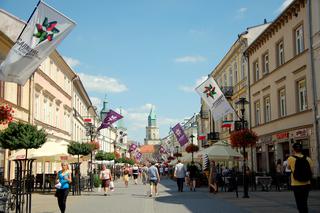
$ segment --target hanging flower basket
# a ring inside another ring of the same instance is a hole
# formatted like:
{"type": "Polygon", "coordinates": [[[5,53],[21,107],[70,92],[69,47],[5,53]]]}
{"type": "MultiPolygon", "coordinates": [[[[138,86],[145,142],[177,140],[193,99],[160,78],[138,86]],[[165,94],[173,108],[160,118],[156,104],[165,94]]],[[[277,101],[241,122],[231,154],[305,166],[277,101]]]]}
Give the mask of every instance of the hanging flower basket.
{"type": "Polygon", "coordinates": [[[255,145],[258,139],[258,138],[257,134],[253,131],[249,129],[245,129],[241,130],[232,132],[230,137],[231,145],[234,147],[246,147],[251,145],[255,145]]]}
{"type": "Polygon", "coordinates": [[[115,158],[118,159],[120,158],[120,153],[119,152],[115,152],[115,158]]]}
{"type": "Polygon", "coordinates": [[[168,161],[174,160],[176,158],[172,156],[170,156],[166,159],[168,159],[168,161]]]}
{"type": "Polygon", "coordinates": [[[5,105],[0,106],[0,125],[5,125],[11,123],[13,119],[13,115],[14,111],[12,108],[12,106],[10,106],[7,104],[5,105]]]}
{"type": "Polygon", "coordinates": [[[186,148],[187,149],[185,149],[187,153],[190,153],[199,151],[199,147],[198,146],[193,144],[189,144],[186,148]]]}
{"type": "Polygon", "coordinates": [[[182,157],[182,154],[180,153],[174,153],[174,155],[173,153],[174,157],[182,157]]]}
{"type": "Polygon", "coordinates": [[[92,146],[92,150],[95,151],[95,150],[99,150],[100,146],[99,142],[95,140],[93,141],[91,141],[90,144],[92,146]]]}

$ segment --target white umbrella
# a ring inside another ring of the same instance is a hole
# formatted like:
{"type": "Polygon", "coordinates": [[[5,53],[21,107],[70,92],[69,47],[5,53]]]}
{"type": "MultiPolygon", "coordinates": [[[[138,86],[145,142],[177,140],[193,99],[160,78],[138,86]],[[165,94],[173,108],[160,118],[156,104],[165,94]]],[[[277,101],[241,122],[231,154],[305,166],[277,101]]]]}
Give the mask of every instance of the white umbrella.
{"type": "Polygon", "coordinates": [[[201,158],[204,154],[207,154],[210,159],[219,160],[232,160],[242,158],[243,156],[229,145],[227,142],[223,141],[219,141],[211,146],[196,153],[197,158],[201,158]]]}

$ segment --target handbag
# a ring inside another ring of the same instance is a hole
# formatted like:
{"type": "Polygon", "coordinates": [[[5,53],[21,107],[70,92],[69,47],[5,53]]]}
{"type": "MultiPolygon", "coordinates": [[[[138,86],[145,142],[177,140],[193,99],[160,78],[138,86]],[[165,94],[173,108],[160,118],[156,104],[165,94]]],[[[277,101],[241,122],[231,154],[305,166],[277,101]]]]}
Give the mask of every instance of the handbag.
{"type": "Polygon", "coordinates": [[[55,187],[56,189],[60,189],[61,187],[61,183],[60,182],[56,184],[55,187]]]}
{"type": "Polygon", "coordinates": [[[114,182],[112,181],[110,181],[109,187],[111,191],[114,191],[114,182]]]}

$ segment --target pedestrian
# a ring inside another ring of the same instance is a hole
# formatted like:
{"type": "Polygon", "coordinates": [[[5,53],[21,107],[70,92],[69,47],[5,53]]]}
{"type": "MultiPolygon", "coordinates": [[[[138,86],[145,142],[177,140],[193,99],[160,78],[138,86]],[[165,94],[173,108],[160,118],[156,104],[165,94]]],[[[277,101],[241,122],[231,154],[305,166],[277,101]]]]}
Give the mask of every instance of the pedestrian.
{"type": "Polygon", "coordinates": [[[195,162],[191,162],[191,164],[188,168],[189,176],[189,183],[190,191],[195,191],[196,183],[197,168],[195,164],[193,163],[195,162]]]}
{"type": "Polygon", "coordinates": [[[132,172],[134,180],[134,184],[137,185],[137,181],[139,173],[139,166],[138,168],[137,164],[133,164],[135,165],[132,167],[132,172]]]}
{"type": "Polygon", "coordinates": [[[160,181],[160,177],[157,167],[155,166],[155,162],[151,162],[151,166],[148,169],[148,175],[150,186],[150,193],[149,197],[152,197],[152,193],[154,192],[154,195],[157,196],[158,194],[158,190],[157,186],[160,181]]]}
{"type": "Polygon", "coordinates": [[[282,170],[282,166],[281,159],[278,159],[276,165],[275,184],[276,182],[275,186],[276,184],[276,190],[281,191],[281,182],[282,172],[283,174],[282,170]]]}
{"type": "Polygon", "coordinates": [[[165,166],[164,170],[165,172],[165,176],[168,176],[169,175],[169,171],[168,166],[165,166]]]}
{"type": "Polygon", "coordinates": [[[175,166],[174,175],[175,179],[176,177],[178,189],[179,192],[183,192],[183,185],[185,178],[186,174],[186,170],[184,164],[183,165],[179,159],[178,162],[179,163],[175,166]]]}
{"type": "Polygon", "coordinates": [[[109,193],[108,195],[108,190],[110,185],[110,181],[112,181],[112,177],[110,169],[107,169],[105,165],[104,166],[103,164],[102,169],[100,173],[100,179],[102,182],[102,186],[104,189],[104,196],[110,195],[109,193]]]}
{"type": "Polygon", "coordinates": [[[212,160],[211,163],[209,178],[209,189],[210,193],[217,193],[218,190],[217,185],[217,168],[214,160],[212,160]]]}
{"type": "Polygon", "coordinates": [[[290,175],[291,177],[291,171],[288,167],[288,159],[290,155],[288,154],[286,154],[286,159],[283,163],[283,169],[286,179],[286,183],[288,191],[289,190],[291,189],[290,184],[291,186],[291,180],[290,175]]]}
{"type": "Polygon", "coordinates": [[[144,164],[141,170],[142,174],[142,182],[145,186],[146,185],[148,177],[148,167],[144,164]]]}
{"type": "Polygon", "coordinates": [[[159,170],[161,178],[163,175],[164,169],[163,171],[163,166],[160,165],[159,170]]]}
{"type": "Polygon", "coordinates": [[[123,170],[123,179],[126,187],[128,187],[129,178],[129,174],[130,172],[128,167],[126,165],[123,170]]]}
{"type": "Polygon", "coordinates": [[[297,207],[299,213],[307,213],[308,211],[308,198],[310,187],[312,175],[311,169],[312,165],[312,160],[308,157],[307,156],[302,154],[302,144],[295,142],[292,147],[293,149],[293,155],[288,158],[288,168],[292,171],[291,174],[291,186],[294,193],[294,195],[297,207]]]}
{"type": "Polygon", "coordinates": [[[57,173],[56,180],[56,195],[58,202],[59,208],[61,212],[62,213],[64,213],[66,208],[66,202],[69,190],[69,184],[72,182],[71,177],[71,173],[67,162],[62,162],[61,164],[62,170],[61,170],[57,173]]]}

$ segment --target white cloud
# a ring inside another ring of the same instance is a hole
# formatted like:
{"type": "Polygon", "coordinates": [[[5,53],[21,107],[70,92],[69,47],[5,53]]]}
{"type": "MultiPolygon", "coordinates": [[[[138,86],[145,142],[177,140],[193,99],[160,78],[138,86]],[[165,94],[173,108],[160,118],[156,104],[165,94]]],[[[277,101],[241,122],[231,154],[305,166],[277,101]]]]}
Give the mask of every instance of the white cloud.
{"type": "Polygon", "coordinates": [[[74,59],[70,57],[63,56],[64,59],[69,66],[73,69],[75,69],[73,68],[77,66],[80,65],[80,61],[76,59],[74,59]]]}
{"type": "Polygon", "coordinates": [[[291,3],[292,3],[293,0],[284,0],[284,1],[281,5],[275,12],[276,13],[280,13],[291,3]]]}
{"type": "Polygon", "coordinates": [[[96,97],[90,97],[90,99],[92,103],[93,106],[96,106],[99,111],[102,109],[102,100],[100,98],[96,97]]]}
{"type": "Polygon", "coordinates": [[[179,89],[185,92],[195,92],[195,88],[197,87],[202,83],[209,77],[206,76],[202,76],[201,78],[197,79],[194,85],[190,86],[180,86],[180,88],[179,89]]]}
{"type": "Polygon", "coordinates": [[[247,10],[247,8],[243,7],[239,9],[238,8],[238,13],[241,13],[242,14],[246,12],[247,10]]]}
{"type": "Polygon", "coordinates": [[[81,80],[87,90],[90,91],[101,93],[108,93],[106,92],[114,93],[118,93],[126,91],[127,89],[126,85],[123,84],[118,81],[117,79],[108,77],[106,76],[98,76],[90,75],[82,73],[79,73],[81,80]]]}
{"type": "Polygon", "coordinates": [[[237,11],[237,13],[235,17],[237,19],[242,19],[247,11],[248,9],[245,7],[241,7],[243,8],[239,8],[237,11]]]}
{"type": "Polygon", "coordinates": [[[180,63],[194,63],[203,62],[207,60],[205,57],[201,56],[185,56],[181,57],[177,58],[176,57],[175,62],[180,63]]]}

